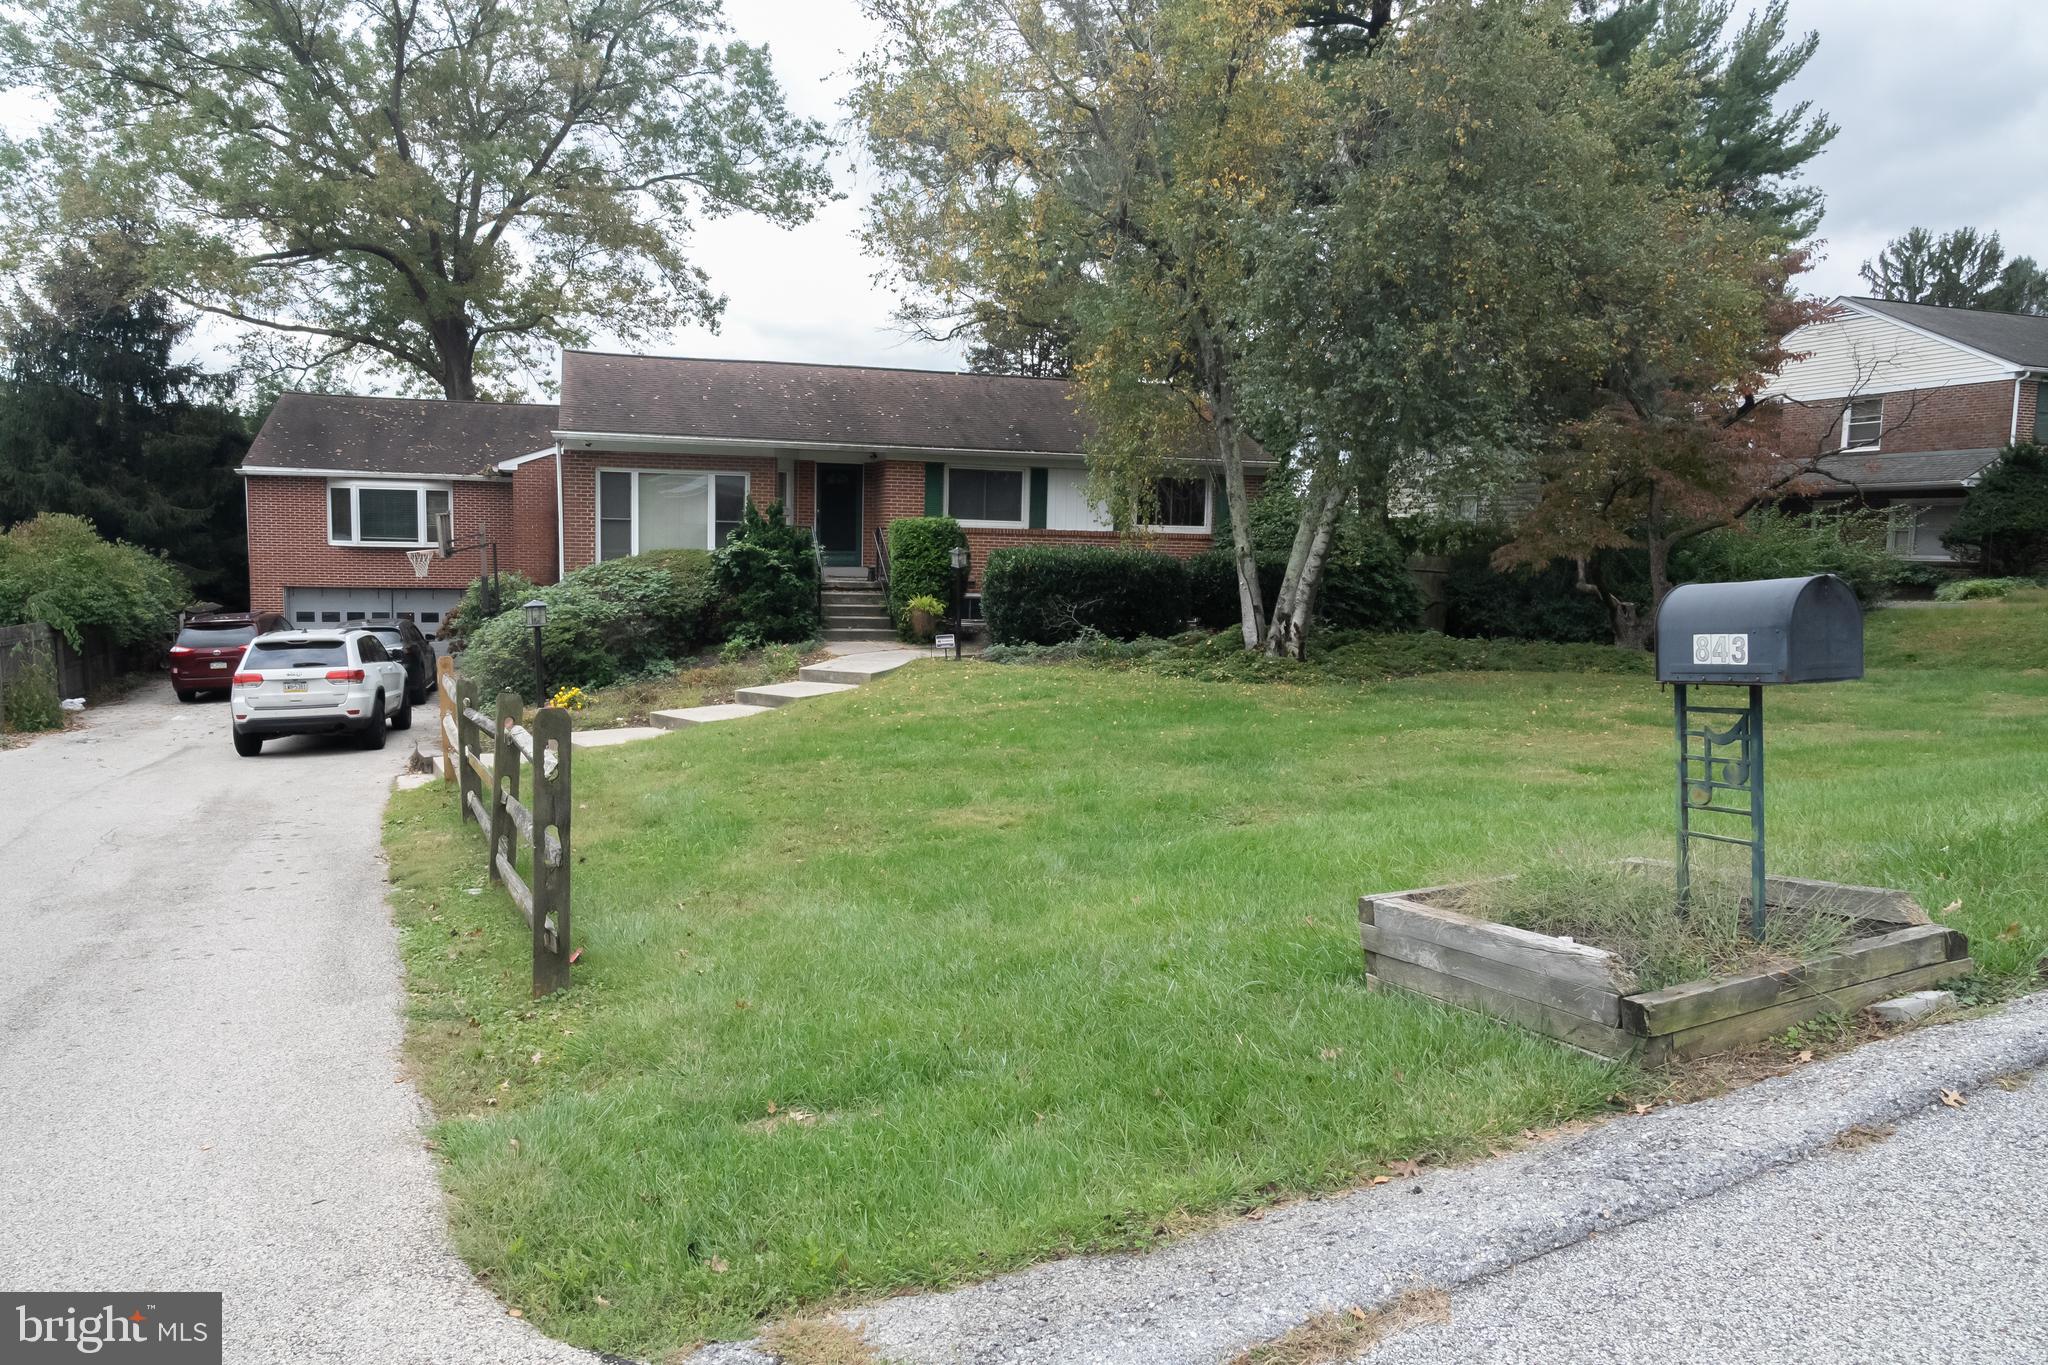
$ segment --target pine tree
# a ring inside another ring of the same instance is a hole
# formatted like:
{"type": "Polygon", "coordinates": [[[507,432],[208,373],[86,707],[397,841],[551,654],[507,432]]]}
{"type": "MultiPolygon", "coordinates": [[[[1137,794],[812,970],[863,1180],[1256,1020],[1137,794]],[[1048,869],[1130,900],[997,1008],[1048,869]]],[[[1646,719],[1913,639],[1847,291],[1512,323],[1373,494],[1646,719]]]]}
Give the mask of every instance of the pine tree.
{"type": "Polygon", "coordinates": [[[230,381],[173,358],[191,330],[161,294],[138,290],[123,243],[68,246],[39,277],[40,296],[18,291],[0,338],[8,357],[0,382],[0,527],[26,521],[45,511],[88,517],[103,536],[163,552],[185,569],[200,597],[237,604],[247,597],[246,538],[237,467],[251,442],[248,422],[232,405],[230,381]]]}
{"type": "Polygon", "coordinates": [[[1859,273],[1876,297],[1894,301],[2034,314],[2048,313],[2048,277],[2032,258],[2023,256],[2006,261],[2000,235],[1964,226],[1936,236],[1926,228],[1917,226],[1889,242],[1874,260],[1864,262],[1859,273]]]}

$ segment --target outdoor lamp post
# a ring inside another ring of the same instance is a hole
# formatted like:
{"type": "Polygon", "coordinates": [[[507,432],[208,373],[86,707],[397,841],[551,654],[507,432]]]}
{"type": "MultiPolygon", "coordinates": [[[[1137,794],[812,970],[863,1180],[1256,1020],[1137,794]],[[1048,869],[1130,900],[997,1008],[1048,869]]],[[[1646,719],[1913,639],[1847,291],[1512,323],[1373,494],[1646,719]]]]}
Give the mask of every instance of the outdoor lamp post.
{"type": "Polygon", "coordinates": [[[960,631],[964,618],[964,605],[966,574],[969,561],[969,553],[965,546],[955,544],[950,551],[950,562],[952,573],[951,613],[955,632],[960,631]]]}
{"type": "Polygon", "coordinates": [[[534,663],[538,706],[546,706],[548,694],[545,686],[543,644],[542,640],[547,611],[546,602],[536,598],[526,602],[523,608],[525,619],[532,632],[534,663]]]}

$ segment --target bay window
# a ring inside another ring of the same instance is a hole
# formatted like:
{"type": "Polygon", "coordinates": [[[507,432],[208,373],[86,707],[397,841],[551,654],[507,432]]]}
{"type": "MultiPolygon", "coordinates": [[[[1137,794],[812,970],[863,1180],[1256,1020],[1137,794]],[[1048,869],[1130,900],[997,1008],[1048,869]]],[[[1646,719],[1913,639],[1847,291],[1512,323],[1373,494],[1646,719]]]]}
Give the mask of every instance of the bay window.
{"type": "Polygon", "coordinates": [[[603,470],[597,476],[597,558],[604,561],[665,548],[715,549],[739,527],[747,496],[747,476],[740,474],[654,470],[603,470]]]}
{"type": "Polygon", "coordinates": [[[443,485],[351,480],[328,483],[329,543],[337,545],[418,547],[428,545],[432,539],[437,517],[451,510],[451,489],[443,485]]]}

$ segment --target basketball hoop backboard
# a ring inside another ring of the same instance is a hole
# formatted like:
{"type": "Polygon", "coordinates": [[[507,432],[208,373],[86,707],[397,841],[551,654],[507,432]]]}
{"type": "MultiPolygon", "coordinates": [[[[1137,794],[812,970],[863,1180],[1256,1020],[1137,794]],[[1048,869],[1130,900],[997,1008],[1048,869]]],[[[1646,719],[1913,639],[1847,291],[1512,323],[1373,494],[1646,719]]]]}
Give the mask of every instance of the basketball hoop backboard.
{"type": "MultiPolygon", "coordinates": [[[[452,530],[452,512],[443,511],[432,514],[433,528],[433,537],[437,543],[439,556],[445,560],[452,554],[453,537],[452,530]]],[[[424,576],[423,569],[420,576],[424,576]]]]}

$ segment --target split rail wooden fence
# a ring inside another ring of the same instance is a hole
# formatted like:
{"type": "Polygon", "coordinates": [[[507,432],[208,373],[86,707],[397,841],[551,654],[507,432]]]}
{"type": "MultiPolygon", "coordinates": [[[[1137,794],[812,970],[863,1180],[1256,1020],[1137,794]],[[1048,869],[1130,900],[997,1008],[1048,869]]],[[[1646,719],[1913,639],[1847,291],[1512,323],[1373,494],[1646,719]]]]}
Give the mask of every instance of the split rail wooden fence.
{"type": "Polygon", "coordinates": [[[491,880],[504,886],[532,931],[532,994],[537,997],[569,985],[571,950],[571,724],[567,711],[547,707],[537,713],[531,733],[520,724],[523,708],[518,694],[508,691],[498,695],[494,716],[481,709],[476,682],[456,678],[451,705],[445,683],[452,673],[444,672],[442,731],[444,750],[453,749],[453,761],[443,770],[454,773],[463,818],[481,825],[489,839],[487,870],[491,880]],[[520,873],[521,846],[530,852],[531,885],[520,873]],[[530,774],[527,799],[520,798],[522,773],[530,774]]]}

